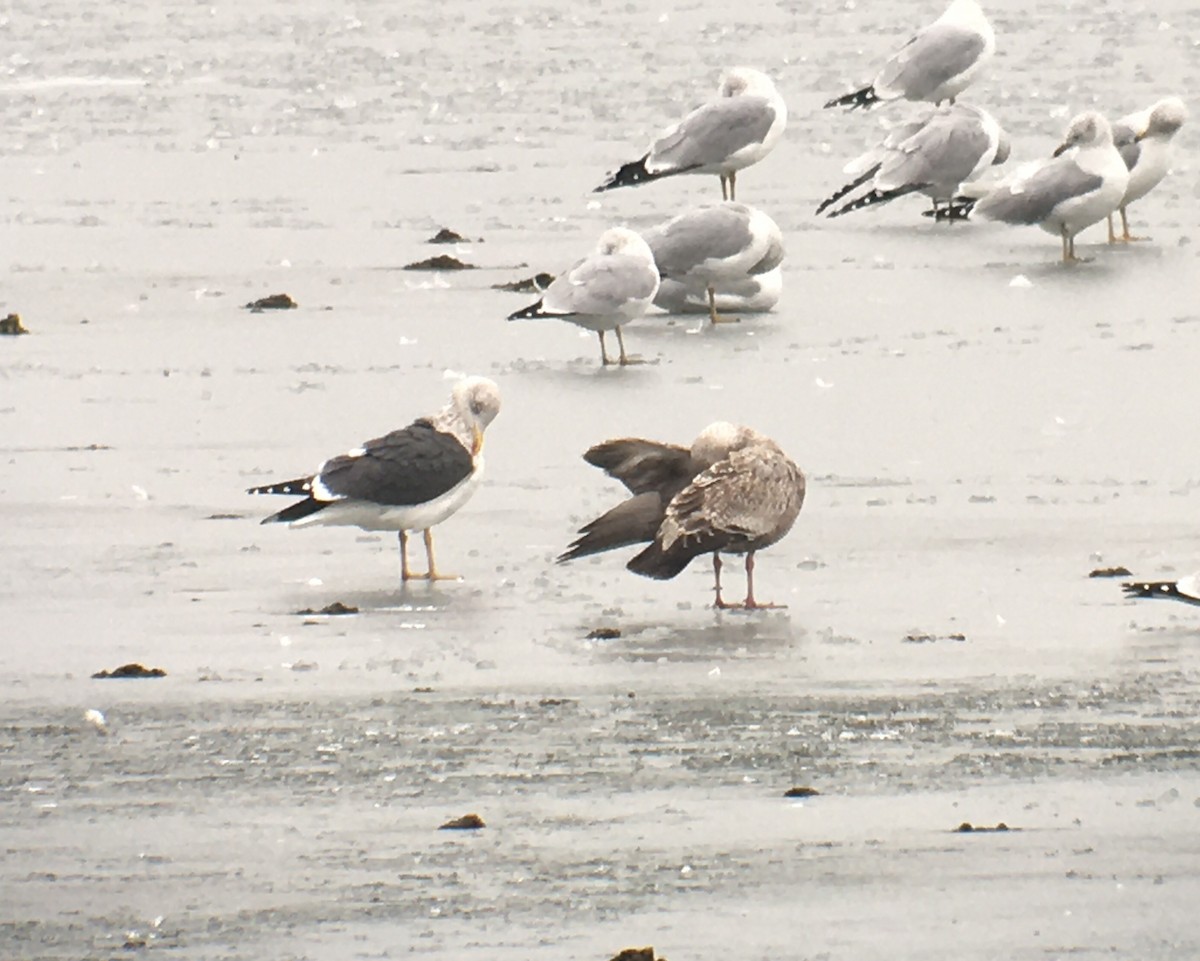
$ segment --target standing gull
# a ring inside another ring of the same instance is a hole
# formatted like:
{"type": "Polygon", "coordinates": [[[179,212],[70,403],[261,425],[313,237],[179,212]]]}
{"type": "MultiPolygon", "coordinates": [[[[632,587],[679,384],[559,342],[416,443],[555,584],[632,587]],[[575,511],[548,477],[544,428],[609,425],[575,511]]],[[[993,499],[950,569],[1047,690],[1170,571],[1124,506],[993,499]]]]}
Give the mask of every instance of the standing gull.
{"type": "Polygon", "coordinates": [[[467,377],[455,384],[449,404],[436,414],[369,441],[348,452],[325,461],[312,476],[251,488],[247,493],[301,495],[304,499],[264,519],[262,523],[288,523],[293,527],[346,524],[368,530],[398,531],[402,579],[455,579],[436,569],[431,528],[451,516],[467,502],[481,481],[485,464],[481,453],[485,430],[501,408],[497,384],[483,377],[467,377]],[[415,575],[408,566],[407,534],[423,530],[428,572],[415,575]]]}
{"type": "Polygon", "coordinates": [[[940,202],[950,202],[962,183],[976,179],[990,166],[1005,162],[1010,152],[1009,141],[995,119],[985,109],[956,103],[928,111],[913,120],[893,127],[881,143],[849,163],[844,169],[853,179],[824,201],[817,209],[818,214],[864,185],[870,189],[827,214],[834,217],[887,202],[914,192],[920,192],[931,198],[935,212],[940,202]]]}
{"type": "Polygon", "coordinates": [[[1024,164],[981,197],[941,211],[951,217],[961,216],[964,212],[1014,225],[1035,225],[1062,238],[1062,262],[1076,262],[1074,237],[1084,228],[1098,222],[1117,209],[1128,185],[1129,173],[1114,144],[1109,123],[1098,112],[1088,111],[1075,117],[1068,126],[1064,141],[1055,151],[1052,158],[1024,164]]]}
{"type": "Polygon", "coordinates": [[[660,277],[691,286],[700,286],[706,291],[711,322],[715,324],[733,319],[720,316],[717,310],[716,291],[725,282],[736,282],[767,273],[778,267],[784,256],[782,234],[777,224],[762,211],[739,203],[726,201],[719,204],[699,206],[686,211],[647,231],[644,236],[652,252],[660,277]]]}
{"type": "Polygon", "coordinates": [[[728,69],[721,79],[717,98],[694,110],[654,142],[647,153],[639,159],[623,165],[594,191],[599,192],[623,186],[633,186],[677,174],[719,174],[723,199],[735,200],[736,172],[761,160],[771,151],[783,132],[787,121],[786,105],[768,76],[747,66],[728,69]]]}
{"type": "Polygon", "coordinates": [[[1179,601],[1200,606],[1200,571],[1174,581],[1143,582],[1130,582],[1121,584],[1126,596],[1133,598],[1159,598],[1179,601]]]}
{"type": "Polygon", "coordinates": [[[1187,119],[1188,113],[1185,105],[1179,98],[1171,97],[1161,100],[1145,110],[1126,116],[1113,125],[1114,142],[1130,173],[1129,182],[1119,207],[1122,224],[1122,236],[1115,236],[1112,213],[1108,215],[1108,243],[1135,241],[1145,239],[1130,234],[1126,211],[1129,204],[1145,196],[1164,179],[1170,168],[1172,138],[1187,119]]]}
{"type": "Polygon", "coordinates": [[[991,26],[976,0],[954,0],[938,19],[921,30],[887,61],[872,83],[860,89],[833,99],[825,104],[826,108],[842,106],[852,109],[871,106],[877,102],[901,99],[939,103],[945,100],[951,101],[973,81],[978,72],[995,51],[995,37],[991,26]]]}
{"type": "Polygon", "coordinates": [[[598,333],[604,366],[611,363],[605,344],[605,331],[615,330],[619,348],[619,364],[624,365],[631,363],[626,353],[621,330],[622,325],[643,315],[653,300],[659,285],[659,277],[650,248],[639,234],[627,228],[615,227],[603,233],[594,251],[552,282],[537,302],[508,316],[508,320],[532,318],[556,318],[565,320],[598,333]]]}
{"type": "Polygon", "coordinates": [[[630,571],[657,579],[674,578],[699,554],[713,553],[715,608],[760,608],[777,606],[755,600],[753,584],[754,553],[777,542],[789,532],[802,506],[805,492],[805,476],[772,440],[751,429],[717,421],[704,430],[689,449],[640,439],[622,439],[605,442],[587,451],[584,459],[623,483],[633,495],[581,529],[580,535],[557,560],[561,562],[616,548],[650,542],[625,565],[630,571]],[[746,554],[747,594],[742,605],[725,603],[721,589],[721,552],[746,554]]]}
{"type": "MultiPolygon", "coordinates": [[[[721,281],[715,288],[715,305],[718,312],[764,313],[773,309],[781,298],[783,285],[781,268],[777,267],[763,274],[745,276],[738,279],[721,281]]],[[[664,277],[654,301],[655,306],[671,314],[701,314],[710,312],[708,289],[703,285],[687,284],[664,277]]]]}

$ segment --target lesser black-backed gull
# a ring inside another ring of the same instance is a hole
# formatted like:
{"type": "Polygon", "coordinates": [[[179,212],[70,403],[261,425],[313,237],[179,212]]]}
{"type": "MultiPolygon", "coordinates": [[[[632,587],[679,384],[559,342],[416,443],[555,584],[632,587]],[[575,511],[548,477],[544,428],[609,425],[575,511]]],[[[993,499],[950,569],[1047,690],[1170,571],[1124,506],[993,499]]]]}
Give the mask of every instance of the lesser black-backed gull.
{"type": "Polygon", "coordinates": [[[537,302],[508,316],[508,320],[532,318],[548,318],[565,320],[598,333],[603,365],[612,363],[605,346],[605,331],[616,331],[619,348],[619,362],[622,366],[631,362],[626,353],[621,330],[622,325],[643,315],[652,302],[659,285],[659,277],[650,248],[639,234],[627,228],[615,227],[603,232],[594,251],[555,279],[537,302]]]}
{"type": "Polygon", "coordinates": [[[500,396],[496,383],[483,377],[468,377],[457,382],[452,391],[450,403],[433,416],[415,420],[411,425],[366,442],[347,453],[325,461],[312,476],[250,488],[248,493],[297,495],[306,498],[264,519],[262,523],[288,523],[293,527],[347,525],[369,530],[398,531],[402,580],[419,579],[435,580],[455,578],[437,571],[431,528],[459,510],[479,487],[484,467],[482,449],[485,430],[500,410],[500,396]],[[409,531],[423,531],[428,567],[426,573],[413,573],[408,565],[407,538],[409,531]]]}
{"type": "Polygon", "coordinates": [[[646,231],[644,236],[652,252],[661,277],[690,286],[702,286],[707,294],[710,319],[713,324],[732,319],[718,315],[716,291],[725,282],[736,282],[774,270],[784,258],[782,235],[777,223],[761,210],[739,203],[726,201],[721,203],[694,207],[646,231]]]}
{"type": "Polygon", "coordinates": [[[726,71],[720,80],[717,98],[694,110],[663,134],[640,159],[624,164],[594,191],[598,192],[624,186],[632,186],[679,174],[717,174],[720,178],[723,199],[735,200],[736,173],[766,157],[784,132],[787,120],[786,105],[769,77],[757,70],[747,67],[735,67],[726,71]]]}
{"type": "Polygon", "coordinates": [[[1010,154],[1010,142],[997,122],[987,111],[975,106],[959,103],[924,112],[913,120],[893,126],[880,143],[846,165],[843,171],[854,178],[820,204],[815,212],[819,214],[860,187],[867,186],[867,191],[827,214],[834,217],[891,201],[915,191],[931,198],[935,212],[941,202],[948,202],[956,196],[959,186],[980,176],[988,167],[1005,162],[1010,154]]]}
{"type": "Polygon", "coordinates": [[[1051,158],[1027,162],[976,200],[968,200],[954,208],[943,208],[939,215],[959,216],[964,211],[974,216],[1015,225],[1035,225],[1061,238],[1063,263],[1081,260],[1075,253],[1075,236],[1086,227],[1100,221],[1118,208],[1129,180],[1129,172],[1113,143],[1111,127],[1106,119],[1097,112],[1089,111],[1075,117],[1068,126],[1064,140],[1051,158]]]}
{"type": "Polygon", "coordinates": [[[947,100],[951,102],[972,82],[979,71],[995,51],[995,36],[991,26],[976,0],[954,0],[940,17],[922,29],[885,63],[870,85],[826,102],[825,108],[841,106],[851,109],[869,107],[878,102],[901,99],[939,103],[947,100]]]}
{"type": "Polygon", "coordinates": [[[1176,96],[1160,100],[1150,107],[1122,118],[1112,125],[1114,142],[1130,173],[1128,185],[1119,207],[1122,225],[1122,236],[1117,236],[1114,231],[1112,213],[1108,215],[1108,243],[1127,242],[1149,239],[1130,235],[1126,208],[1133,202],[1145,196],[1164,179],[1170,169],[1173,137],[1187,120],[1188,112],[1184,103],[1176,96]]]}
{"type": "Polygon", "coordinates": [[[633,496],[582,528],[579,536],[558,559],[562,562],[632,544],[650,543],[626,564],[629,570],[647,577],[669,579],[681,572],[697,555],[713,553],[715,602],[716,608],[743,607],[750,609],[776,606],[758,601],[753,594],[754,553],[777,542],[790,530],[802,506],[805,492],[805,476],[772,440],[751,429],[718,421],[705,429],[689,448],[640,439],[617,439],[591,448],[584,457],[624,484],[633,496]],[[746,554],[747,594],[742,605],[725,603],[721,588],[721,552],[746,554]]]}
{"type": "Polygon", "coordinates": [[[1128,582],[1121,585],[1127,596],[1133,598],[1158,598],[1178,601],[1189,604],[1200,605],[1200,571],[1174,581],[1150,581],[1128,582]]]}

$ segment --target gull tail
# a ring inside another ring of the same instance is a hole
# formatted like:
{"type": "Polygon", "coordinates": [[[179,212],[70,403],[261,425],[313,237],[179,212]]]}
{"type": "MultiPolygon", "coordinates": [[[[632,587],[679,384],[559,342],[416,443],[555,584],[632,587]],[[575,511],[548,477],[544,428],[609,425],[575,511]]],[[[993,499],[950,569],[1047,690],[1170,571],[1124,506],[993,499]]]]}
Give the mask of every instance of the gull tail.
{"type": "Polygon", "coordinates": [[[325,501],[319,501],[309,496],[304,500],[293,504],[276,513],[265,518],[260,522],[261,524],[278,523],[290,523],[302,519],[318,512],[328,506],[329,502],[325,501]]]}
{"type": "Polygon", "coordinates": [[[826,216],[833,218],[878,204],[883,204],[922,188],[913,184],[891,190],[884,190],[874,189],[839,208],[831,212],[826,216]]]}
{"type": "Polygon", "coordinates": [[[1159,582],[1128,582],[1121,585],[1126,596],[1133,598],[1158,598],[1176,600],[1195,605],[1200,605],[1200,598],[1193,597],[1180,591],[1176,581],[1161,581],[1159,582]]]}
{"type": "Polygon", "coordinates": [[[662,519],[662,500],[656,492],[647,492],[623,502],[581,528],[579,535],[557,559],[559,564],[585,556],[652,540],[662,519]]]}
{"type": "Polygon", "coordinates": [[[965,220],[969,218],[979,198],[961,197],[955,197],[944,206],[936,210],[927,210],[922,212],[923,216],[932,217],[939,222],[951,222],[965,220]]]}
{"type": "Polygon", "coordinates": [[[823,201],[816,209],[815,213],[819,215],[832,205],[852,191],[873,178],[881,168],[882,164],[877,164],[860,176],[838,190],[823,201]]]}
{"type": "Polygon", "coordinates": [[[836,107],[845,107],[849,110],[861,108],[868,108],[881,100],[872,85],[833,99],[824,104],[825,109],[836,107]]]}
{"type": "Polygon", "coordinates": [[[634,186],[661,178],[677,171],[649,172],[645,166],[649,158],[648,153],[638,160],[624,164],[615,172],[610,174],[608,179],[592,191],[599,192],[626,186],[634,186]]]}
{"type": "Polygon", "coordinates": [[[543,308],[543,302],[540,298],[537,302],[508,315],[507,320],[512,320],[534,318],[540,318],[548,315],[543,308]]]}
{"type": "Polygon", "coordinates": [[[664,550],[657,541],[649,545],[626,564],[627,569],[640,575],[661,580],[671,579],[684,570],[693,558],[704,551],[688,550],[680,539],[668,550],[664,550]]]}

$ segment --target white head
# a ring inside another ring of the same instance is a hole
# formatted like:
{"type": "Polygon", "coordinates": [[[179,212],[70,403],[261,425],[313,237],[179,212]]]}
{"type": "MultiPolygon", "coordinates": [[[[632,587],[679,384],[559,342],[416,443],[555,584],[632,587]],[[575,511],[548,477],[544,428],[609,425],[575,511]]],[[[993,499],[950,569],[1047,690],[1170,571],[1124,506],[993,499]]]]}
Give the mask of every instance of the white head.
{"type": "Polygon", "coordinates": [[[1168,97],[1157,102],[1151,109],[1146,129],[1141,134],[1138,139],[1156,135],[1169,137],[1174,135],[1188,119],[1188,110],[1183,101],[1176,97],[1168,97]]]}
{"type": "Polygon", "coordinates": [[[1058,156],[1070,149],[1077,147],[1085,147],[1112,143],[1112,132],[1109,122],[1097,111],[1087,111],[1073,118],[1064,134],[1064,140],[1054,152],[1054,156],[1058,156]]]}
{"type": "Polygon", "coordinates": [[[719,97],[732,97],[744,95],[756,95],[766,97],[775,97],[777,92],[772,80],[765,74],[753,68],[742,66],[730,68],[722,75],[718,89],[719,97]]]}
{"type": "Polygon", "coordinates": [[[709,467],[724,459],[735,451],[756,443],[764,442],[768,439],[751,428],[721,421],[708,425],[691,444],[691,455],[694,460],[709,467]]]}
{"type": "Polygon", "coordinates": [[[458,381],[453,388],[450,402],[433,420],[437,428],[454,434],[475,455],[481,450],[484,432],[499,412],[501,402],[498,386],[488,378],[473,376],[458,381]]]}
{"type": "Polygon", "coordinates": [[[631,229],[623,227],[613,227],[605,231],[600,237],[597,243],[596,252],[601,255],[628,254],[643,257],[653,262],[653,254],[649,246],[640,234],[631,229]]]}

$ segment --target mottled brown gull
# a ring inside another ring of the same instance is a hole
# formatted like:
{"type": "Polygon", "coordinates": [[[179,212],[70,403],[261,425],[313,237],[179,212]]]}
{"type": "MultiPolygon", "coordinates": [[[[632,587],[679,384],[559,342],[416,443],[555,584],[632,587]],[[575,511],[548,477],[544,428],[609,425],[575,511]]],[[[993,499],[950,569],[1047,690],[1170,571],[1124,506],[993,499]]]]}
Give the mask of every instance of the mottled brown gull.
{"type": "Polygon", "coordinates": [[[805,492],[805,476],[771,439],[747,427],[718,422],[707,427],[688,448],[640,439],[611,440],[590,449],[584,459],[623,483],[633,495],[581,529],[578,537],[559,558],[561,562],[620,547],[649,542],[647,546],[627,563],[628,569],[644,576],[668,580],[682,571],[697,555],[713,554],[715,602],[717,608],[743,607],[749,609],[777,606],[755,599],[753,579],[756,552],[774,544],[789,532],[801,508],[805,492]],[[722,598],[720,553],[746,554],[747,593],[743,604],[729,604],[722,598]]]}
{"type": "Polygon", "coordinates": [[[484,432],[500,410],[500,396],[496,383],[483,377],[467,377],[455,384],[449,404],[439,411],[324,462],[313,475],[248,489],[248,493],[304,496],[302,500],[264,519],[262,523],[288,523],[293,527],[348,525],[374,531],[398,531],[402,579],[454,579],[454,575],[439,574],[435,563],[432,527],[450,517],[470,499],[482,480],[484,465],[482,454],[484,432]],[[408,565],[407,532],[423,531],[428,567],[426,572],[413,574],[408,565]]]}

